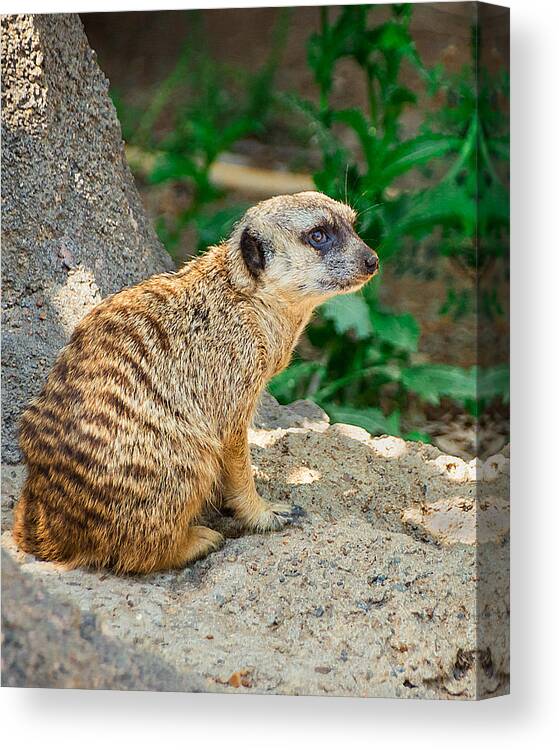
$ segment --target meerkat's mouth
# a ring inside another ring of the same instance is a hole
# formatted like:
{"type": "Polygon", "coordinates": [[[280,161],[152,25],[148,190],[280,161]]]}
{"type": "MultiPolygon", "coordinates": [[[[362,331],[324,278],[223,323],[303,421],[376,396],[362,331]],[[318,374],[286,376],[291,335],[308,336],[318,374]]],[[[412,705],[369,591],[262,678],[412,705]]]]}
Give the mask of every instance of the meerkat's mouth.
{"type": "Polygon", "coordinates": [[[330,280],[325,280],[321,285],[325,290],[336,292],[346,292],[355,291],[362,287],[366,283],[376,274],[376,270],[375,273],[368,275],[364,275],[351,279],[336,281],[330,280]]]}

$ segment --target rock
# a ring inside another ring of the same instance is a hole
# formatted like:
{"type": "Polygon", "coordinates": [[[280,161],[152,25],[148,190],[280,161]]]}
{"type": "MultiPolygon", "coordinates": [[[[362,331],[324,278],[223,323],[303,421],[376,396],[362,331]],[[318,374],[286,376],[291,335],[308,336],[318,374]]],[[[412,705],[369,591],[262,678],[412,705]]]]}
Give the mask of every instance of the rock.
{"type": "Polygon", "coordinates": [[[173,263],[156,238],[144,214],[137,191],[125,161],[120,127],[108,93],[108,82],[101,72],[76,14],[8,15],[2,18],[2,252],[3,321],[2,460],[15,464],[20,458],[15,435],[17,421],[25,402],[40,388],[59,349],[64,345],[76,323],[103,297],[159,271],[171,270],[173,263]]]}
{"type": "Polygon", "coordinates": [[[374,454],[380,457],[387,458],[399,458],[405,455],[407,451],[407,445],[405,441],[400,438],[392,436],[384,436],[375,439],[371,439],[371,444],[374,454]]]}
{"type": "MultiPolygon", "coordinates": [[[[508,543],[506,534],[508,477],[505,471],[490,483],[455,478],[439,467],[449,460],[434,447],[387,437],[364,440],[362,434],[338,425],[328,426],[312,405],[282,407],[266,395],[265,412],[251,447],[259,492],[268,499],[301,506],[291,526],[267,535],[243,533],[233,519],[213,513],[203,520],[226,535],[226,547],[186,569],[143,577],[118,578],[109,573],[84,570],[61,572],[57,565],[41,562],[16,550],[9,530],[3,534],[2,545],[34,591],[45,592],[47,609],[64,602],[82,614],[58,636],[72,654],[78,634],[96,633],[135,653],[157,657],[168,665],[170,686],[179,675],[190,685],[194,675],[205,689],[262,693],[471,699],[508,692],[508,543]],[[312,413],[307,428],[298,425],[312,413]]],[[[43,645],[46,675],[66,648],[43,645]]],[[[40,631],[50,619],[43,609],[32,627],[40,631]]],[[[83,671],[80,685],[94,678],[91,672],[83,671]]],[[[17,619],[9,626],[19,631],[25,624],[17,619]]],[[[78,679],[71,669],[67,680],[78,679]]]]}
{"type": "Polygon", "coordinates": [[[2,465],[1,472],[1,501],[2,523],[3,530],[12,529],[13,508],[18,498],[20,490],[24,480],[25,474],[25,468],[21,465],[9,466],[11,465],[2,465]]]}
{"type": "Polygon", "coordinates": [[[196,675],[188,676],[175,670],[158,657],[124,646],[104,636],[101,632],[96,616],[91,613],[81,613],[77,607],[52,595],[33,578],[26,576],[4,551],[2,557],[2,683],[3,687],[32,687],[131,690],[167,690],[197,692],[213,690],[213,686],[196,675]]]}
{"type": "Polygon", "coordinates": [[[316,432],[325,432],[329,426],[329,416],[315,404],[309,401],[298,401],[286,406],[281,406],[269,393],[265,392],[262,397],[255,414],[252,427],[249,431],[250,442],[264,448],[276,443],[287,433],[303,432],[310,429],[316,432]]]}
{"type": "Polygon", "coordinates": [[[333,429],[340,433],[340,434],[368,445],[372,444],[372,439],[370,434],[364,429],[357,426],[338,423],[333,425],[333,429]]]}
{"type": "Polygon", "coordinates": [[[476,478],[475,469],[473,474],[469,469],[469,465],[462,458],[446,455],[442,455],[434,459],[432,463],[440,472],[442,474],[447,476],[455,481],[461,482],[476,478]]]}
{"type": "Polygon", "coordinates": [[[497,479],[500,474],[510,472],[510,459],[504,455],[498,454],[487,458],[483,465],[483,479],[486,481],[493,481],[497,479]]]}
{"type": "Polygon", "coordinates": [[[474,496],[470,501],[458,496],[452,496],[428,505],[417,506],[406,509],[402,515],[403,521],[413,533],[418,533],[441,545],[464,544],[471,545],[490,542],[499,544],[509,536],[509,499],[495,496],[478,501],[474,496]]]}
{"type": "Polygon", "coordinates": [[[281,406],[269,393],[265,392],[262,397],[254,419],[254,427],[268,430],[277,429],[312,429],[319,432],[323,432],[329,427],[329,416],[315,404],[309,401],[297,401],[287,406],[281,406]]]}

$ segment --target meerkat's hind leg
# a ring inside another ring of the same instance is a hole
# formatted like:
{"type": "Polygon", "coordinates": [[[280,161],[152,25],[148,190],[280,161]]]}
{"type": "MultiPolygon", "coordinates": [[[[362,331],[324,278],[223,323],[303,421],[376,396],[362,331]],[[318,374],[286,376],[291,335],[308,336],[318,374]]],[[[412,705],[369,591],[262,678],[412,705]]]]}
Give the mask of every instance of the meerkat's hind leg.
{"type": "Polygon", "coordinates": [[[184,545],[177,549],[172,559],[169,560],[168,568],[181,568],[206,556],[212,552],[216,551],[224,545],[225,539],[222,534],[208,527],[202,526],[192,526],[188,528],[184,545]]]}
{"type": "Polygon", "coordinates": [[[183,532],[180,539],[169,549],[154,556],[132,561],[121,561],[118,566],[118,572],[124,573],[145,574],[183,568],[191,563],[203,558],[222,547],[225,542],[223,535],[205,526],[189,526],[183,532]]]}

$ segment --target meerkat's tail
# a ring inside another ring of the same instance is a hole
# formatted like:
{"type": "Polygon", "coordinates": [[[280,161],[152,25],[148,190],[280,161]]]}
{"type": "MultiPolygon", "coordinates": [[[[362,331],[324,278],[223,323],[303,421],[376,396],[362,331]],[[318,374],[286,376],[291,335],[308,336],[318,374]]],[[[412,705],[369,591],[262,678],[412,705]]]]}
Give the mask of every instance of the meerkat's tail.
{"type": "Polygon", "coordinates": [[[74,542],[67,536],[52,533],[52,524],[48,520],[48,512],[47,508],[36,491],[32,481],[28,477],[14,511],[13,537],[18,547],[27,553],[33,555],[39,559],[61,563],[67,568],[74,568],[88,562],[87,557],[79,553],[74,542]]]}
{"type": "Polygon", "coordinates": [[[25,489],[15,507],[14,514],[13,536],[15,541],[20,548],[27,553],[36,555],[39,551],[39,541],[37,533],[37,519],[33,511],[33,505],[29,502],[25,489]]]}

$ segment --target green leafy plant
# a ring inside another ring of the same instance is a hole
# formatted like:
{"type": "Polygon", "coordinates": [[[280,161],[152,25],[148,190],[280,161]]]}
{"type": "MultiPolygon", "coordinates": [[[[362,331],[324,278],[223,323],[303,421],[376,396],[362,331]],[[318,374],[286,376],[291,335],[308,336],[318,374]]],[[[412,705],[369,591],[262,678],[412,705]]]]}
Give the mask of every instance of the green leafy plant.
{"type": "Polygon", "coordinates": [[[142,114],[126,108],[117,98],[117,110],[125,128],[128,142],[157,157],[148,174],[148,181],[155,185],[169,182],[186,187],[189,194],[188,206],[171,220],[160,217],[156,227],[160,238],[172,255],[184,230],[191,225],[196,229],[198,249],[202,249],[224,237],[246,208],[246,204],[236,204],[215,210],[215,203],[225,195],[210,179],[211,169],[218,157],[232,148],[239,140],[262,132],[265,128],[272,101],[272,84],[285,40],[289,15],[288,9],[281,12],[274,32],[270,54],[261,69],[253,74],[219,64],[208,55],[203,46],[204,33],[200,13],[190,12],[192,30],[172,72],[161,84],[149,105],[142,114]],[[160,133],[157,126],[164,114],[172,126],[160,133]]]}
{"type": "MultiPolygon", "coordinates": [[[[484,259],[504,252],[508,219],[507,191],[497,175],[492,158],[506,156],[507,134],[489,104],[495,81],[485,80],[481,112],[478,108],[478,85],[473,67],[465,68],[459,77],[445,77],[442,67],[429,72],[422,64],[410,33],[411,4],[391,5],[391,18],[374,26],[375,6],[345,6],[331,22],[329,8],[321,8],[321,30],[309,40],[308,57],[320,94],[319,105],[287,94],[282,100],[305,119],[322,152],[322,167],[313,175],[317,188],[337,199],[350,203],[358,213],[357,229],[362,237],[380,253],[381,266],[398,255],[406,240],[417,244],[437,231],[442,239],[438,244],[440,254],[457,256],[468,267],[477,268],[480,262],[478,236],[484,236],[484,259]],[[444,94],[442,106],[426,119],[418,136],[406,139],[402,135],[401,119],[405,108],[417,105],[416,94],[400,82],[403,64],[414,67],[432,96],[444,94]],[[369,111],[334,108],[331,97],[336,68],[342,58],[354,60],[365,79],[369,111]],[[445,167],[436,184],[409,190],[400,189],[402,179],[411,173],[422,176],[436,164],[445,167]],[[345,145],[349,131],[361,150],[357,156],[345,145]]],[[[307,396],[320,404],[333,420],[354,423],[376,433],[401,434],[401,418],[412,398],[435,406],[444,397],[476,414],[488,399],[504,395],[503,389],[478,389],[481,373],[475,368],[467,370],[445,364],[417,364],[420,329],[412,314],[396,314],[380,305],[377,281],[368,284],[361,293],[332,299],[324,305],[308,333],[310,343],[322,353],[317,362],[297,361],[271,383],[271,392],[284,402],[307,396]]],[[[470,301],[449,288],[445,312],[453,312],[456,318],[472,307],[470,301]]],[[[503,386],[503,379],[484,373],[485,381],[503,386]]],[[[409,438],[426,440],[427,436],[414,430],[406,433],[409,438]]]]}
{"type": "MultiPolygon", "coordinates": [[[[472,63],[456,75],[448,75],[441,65],[429,70],[422,63],[410,32],[412,4],[391,5],[389,15],[374,6],[346,6],[337,10],[322,7],[320,30],[308,40],[308,62],[318,90],[317,104],[288,92],[274,92],[273,80],[288,29],[288,11],[281,12],[268,59],[256,74],[232,69],[209,58],[202,46],[204,35],[199,14],[191,14],[192,31],[175,66],[142,113],[114,97],[126,140],[156,157],[147,174],[150,184],[170,183],[188,194],[188,206],[172,219],[161,217],[156,225],[161,239],[173,254],[185,229],[195,228],[199,250],[224,237],[246,206],[223,204],[223,194],[209,178],[215,161],[244,137],[267,137],[270,120],[287,108],[297,123],[288,134],[319,147],[320,165],[313,176],[317,189],[351,204],[358,213],[357,231],[380,254],[381,266],[404,264],[417,246],[432,246],[434,255],[450,256],[473,279],[508,252],[508,127],[498,102],[509,96],[506,76],[491,77],[476,65],[480,29],[472,31],[472,63]],[[363,80],[368,99],[366,109],[335,107],[333,93],[339,63],[349,59],[363,80]],[[402,123],[406,108],[419,108],[418,95],[430,100],[417,135],[406,137],[402,123]],[[403,83],[403,70],[411,68],[421,87],[413,91],[403,83]]],[[[361,426],[373,433],[402,434],[410,439],[429,440],[427,432],[415,428],[410,412],[446,406],[478,415],[489,403],[508,399],[508,369],[504,366],[464,368],[428,361],[420,350],[421,328],[411,313],[397,313],[380,303],[378,278],[357,294],[334,298],[321,307],[307,331],[305,345],[290,367],[273,380],[269,389],[282,402],[311,397],[336,420],[361,426]]],[[[449,288],[439,313],[458,320],[476,311],[491,319],[503,315],[503,303],[494,287],[470,290],[449,288]]]]}

